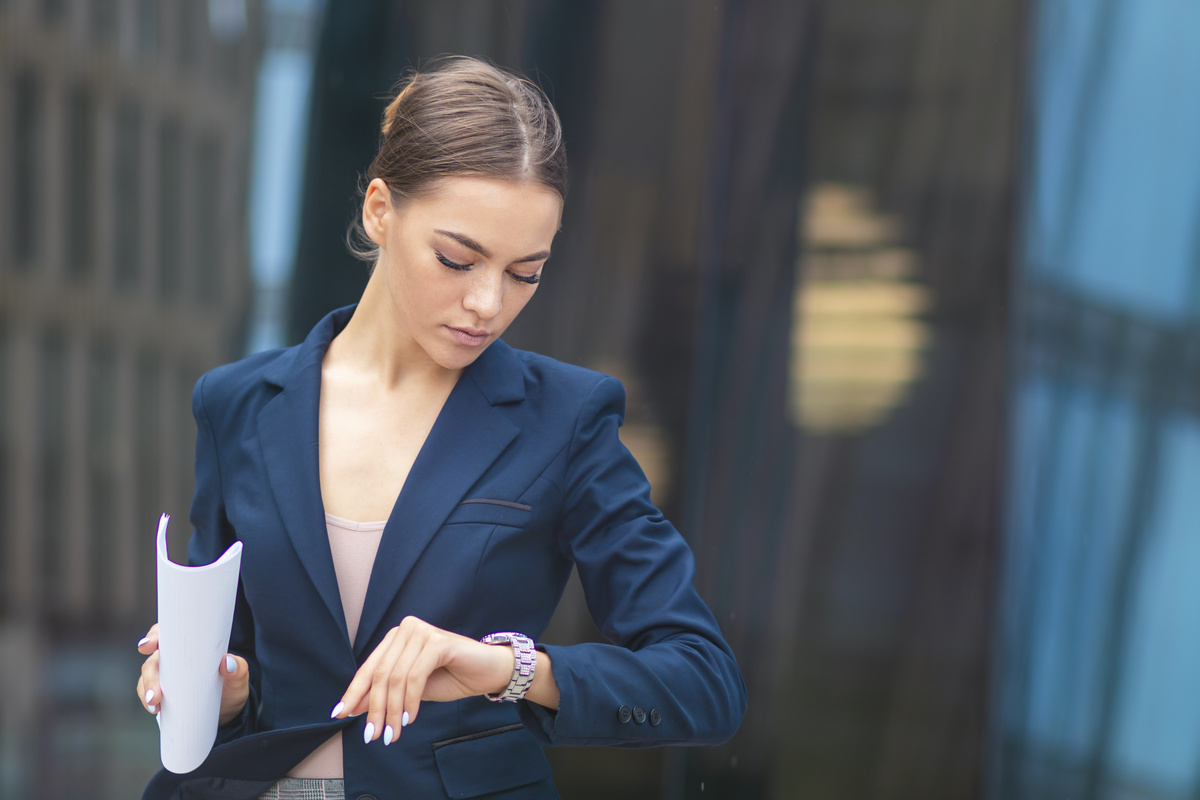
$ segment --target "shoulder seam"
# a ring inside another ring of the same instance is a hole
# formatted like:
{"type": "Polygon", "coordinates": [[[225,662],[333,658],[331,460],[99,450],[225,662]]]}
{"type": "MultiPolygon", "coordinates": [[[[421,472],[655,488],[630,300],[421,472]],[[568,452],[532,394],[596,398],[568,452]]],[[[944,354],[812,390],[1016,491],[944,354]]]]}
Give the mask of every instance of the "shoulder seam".
{"type": "Polygon", "coordinates": [[[200,410],[204,417],[204,422],[215,454],[218,479],[218,487],[221,497],[224,498],[223,479],[224,469],[220,452],[211,419],[209,415],[204,397],[204,386],[208,377],[208,373],[201,376],[197,385],[197,392],[200,410]]]}
{"type": "Polygon", "coordinates": [[[617,380],[601,373],[595,373],[598,378],[588,392],[579,408],[576,419],[573,425],[571,438],[568,444],[568,459],[572,457],[574,453],[574,446],[579,436],[579,432],[584,413],[600,386],[608,380],[617,380]]]}

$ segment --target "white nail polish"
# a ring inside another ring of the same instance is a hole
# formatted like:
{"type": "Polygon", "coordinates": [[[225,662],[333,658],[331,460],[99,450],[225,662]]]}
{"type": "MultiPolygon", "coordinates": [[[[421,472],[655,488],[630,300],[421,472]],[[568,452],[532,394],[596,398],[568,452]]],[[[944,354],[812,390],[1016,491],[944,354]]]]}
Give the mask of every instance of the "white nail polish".
{"type": "Polygon", "coordinates": [[[157,709],[158,708],[154,705],[149,705],[148,709],[151,714],[156,713],[157,709]]]}
{"type": "Polygon", "coordinates": [[[231,674],[236,672],[237,666],[236,660],[231,656],[227,654],[225,661],[225,666],[227,673],[231,674]]]}
{"type": "Polygon", "coordinates": [[[402,714],[401,722],[401,726],[404,727],[408,725],[410,721],[410,714],[405,710],[402,714]]]}
{"type": "Polygon", "coordinates": [[[149,637],[144,637],[138,641],[137,646],[139,648],[150,641],[149,637]]]}
{"type": "Polygon", "coordinates": [[[386,725],[384,729],[383,736],[383,742],[385,746],[390,745],[393,740],[394,735],[394,731],[391,725],[386,725]]]}
{"type": "Polygon", "coordinates": [[[330,717],[335,718],[343,711],[345,707],[344,702],[338,702],[332,711],[330,717]]]}
{"type": "Polygon", "coordinates": [[[145,698],[145,702],[148,704],[153,700],[155,693],[153,689],[151,689],[146,691],[145,698]]]}
{"type": "Polygon", "coordinates": [[[373,737],[374,733],[374,727],[373,723],[368,722],[365,727],[364,732],[364,743],[370,743],[373,737]]]}

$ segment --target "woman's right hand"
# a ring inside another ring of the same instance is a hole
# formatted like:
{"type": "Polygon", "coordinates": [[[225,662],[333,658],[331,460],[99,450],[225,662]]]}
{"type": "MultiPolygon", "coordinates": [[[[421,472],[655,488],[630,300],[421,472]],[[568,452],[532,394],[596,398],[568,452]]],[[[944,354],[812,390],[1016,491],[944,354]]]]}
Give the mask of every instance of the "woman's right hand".
{"type": "MultiPolygon", "coordinates": [[[[249,696],[249,672],[247,662],[239,656],[227,653],[221,660],[218,669],[223,681],[219,724],[224,725],[238,716],[244,708],[249,696]]],[[[137,695],[148,713],[157,714],[161,708],[162,694],[159,680],[158,624],[154,624],[138,645],[138,651],[148,657],[143,664],[137,686],[137,695]]]]}

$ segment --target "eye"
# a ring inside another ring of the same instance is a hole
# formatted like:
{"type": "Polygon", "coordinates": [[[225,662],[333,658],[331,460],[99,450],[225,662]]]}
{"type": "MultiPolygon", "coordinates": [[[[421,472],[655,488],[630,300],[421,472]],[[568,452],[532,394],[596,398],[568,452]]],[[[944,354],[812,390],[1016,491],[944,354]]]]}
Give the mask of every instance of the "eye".
{"type": "Polygon", "coordinates": [[[516,281],[528,285],[535,285],[539,283],[540,279],[540,273],[527,276],[511,272],[507,273],[516,281]]]}
{"type": "Polygon", "coordinates": [[[449,268],[454,270],[461,271],[469,270],[471,265],[457,263],[445,257],[442,253],[435,251],[436,257],[440,263],[449,268]]]}

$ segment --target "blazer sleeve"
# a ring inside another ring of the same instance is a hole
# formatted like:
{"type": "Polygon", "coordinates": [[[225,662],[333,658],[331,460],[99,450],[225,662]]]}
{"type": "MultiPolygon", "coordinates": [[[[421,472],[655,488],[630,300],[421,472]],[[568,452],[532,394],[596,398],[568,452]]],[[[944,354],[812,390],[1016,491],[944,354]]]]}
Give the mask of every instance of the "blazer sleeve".
{"type": "Polygon", "coordinates": [[[617,436],[624,412],[625,391],[617,380],[606,377],[596,384],[582,407],[569,448],[564,510],[557,535],[563,548],[576,565],[593,619],[610,644],[591,643],[568,646],[540,646],[550,657],[561,698],[556,712],[526,701],[518,704],[527,729],[545,744],[643,746],[720,744],[737,732],[747,704],[745,686],[734,657],[713,616],[693,587],[694,561],[687,543],[650,500],[648,482],[639,466],[617,436]]]}
{"type": "MultiPolygon", "coordinates": [[[[189,515],[193,530],[188,549],[188,564],[206,566],[220,557],[236,539],[236,534],[226,515],[222,486],[222,473],[216,438],[205,404],[204,391],[207,373],[197,382],[192,395],[193,414],[197,427],[195,470],[195,491],[189,515]]],[[[256,727],[260,680],[259,666],[255,657],[253,622],[240,579],[239,581],[229,648],[229,652],[247,659],[250,673],[250,696],[241,715],[218,729],[216,744],[223,743],[255,731],[256,727]]]]}

